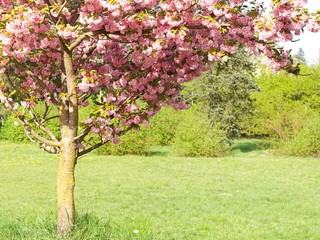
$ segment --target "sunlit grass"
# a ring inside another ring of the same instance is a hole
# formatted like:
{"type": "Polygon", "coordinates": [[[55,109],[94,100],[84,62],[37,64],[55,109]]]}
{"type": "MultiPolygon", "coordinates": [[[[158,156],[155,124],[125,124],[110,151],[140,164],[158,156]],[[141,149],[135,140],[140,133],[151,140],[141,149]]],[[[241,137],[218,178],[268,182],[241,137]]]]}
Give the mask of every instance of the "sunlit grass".
{"type": "MultiPolygon", "coordinates": [[[[310,158],[292,158],[272,155],[265,147],[259,149],[251,145],[238,147],[232,156],[221,158],[176,158],[167,153],[169,149],[154,148],[152,156],[146,157],[135,156],[113,157],[99,156],[92,154],[80,159],[77,165],[76,178],[76,207],[80,218],[72,239],[236,239],[320,239],[320,160],[310,158]]],[[[0,239],[55,239],[56,208],[55,187],[57,164],[57,157],[46,154],[32,145],[19,145],[4,142],[0,144],[0,239]]]]}

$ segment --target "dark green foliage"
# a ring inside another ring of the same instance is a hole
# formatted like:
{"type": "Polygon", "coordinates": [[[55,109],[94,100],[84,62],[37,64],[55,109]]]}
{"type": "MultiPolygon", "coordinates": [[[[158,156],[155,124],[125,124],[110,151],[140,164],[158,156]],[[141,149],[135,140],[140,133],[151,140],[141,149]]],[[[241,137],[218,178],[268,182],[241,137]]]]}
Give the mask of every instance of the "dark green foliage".
{"type": "Polygon", "coordinates": [[[217,63],[213,65],[213,70],[204,74],[199,78],[192,82],[186,89],[184,95],[192,103],[196,103],[201,106],[201,111],[205,113],[208,117],[212,126],[218,125],[222,130],[226,132],[226,136],[229,138],[239,137],[240,133],[240,126],[239,124],[246,115],[250,115],[253,111],[253,99],[249,97],[251,93],[258,90],[258,87],[254,81],[253,74],[255,70],[255,66],[250,58],[250,56],[243,51],[241,51],[225,63],[217,63]]]}
{"type": "Polygon", "coordinates": [[[173,151],[175,155],[180,156],[196,157],[200,156],[215,157],[224,155],[230,148],[228,140],[224,131],[220,128],[216,126],[212,127],[210,124],[210,122],[204,114],[198,114],[195,110],[191,109],[192,110],[185,111],[183,116],[180,120],[177,126],[176,133],[173,142],[173,151]]]}
{"type": "Polygon", "coordinates": [[[149,136],[147,127],[141,127],[141,129],[137,131],[136,130],[132,130],[128,132],[124,135],[120,137],[121,141],[120,140],[120,144],[114,144],[110,142],[97,149],[97,153],[101,155],[144,155],[148,154],[151,145],[150,134],[149,136]]]}

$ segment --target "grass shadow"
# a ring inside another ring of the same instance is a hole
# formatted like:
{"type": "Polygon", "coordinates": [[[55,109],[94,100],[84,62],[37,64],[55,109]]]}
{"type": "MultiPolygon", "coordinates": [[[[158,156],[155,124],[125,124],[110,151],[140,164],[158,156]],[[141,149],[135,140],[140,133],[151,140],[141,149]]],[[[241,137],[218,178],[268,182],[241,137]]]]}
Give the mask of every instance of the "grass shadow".
{"type": "Polygon", "coordinates": [[[259,151],[264,150],[271,149],[273,145],[271,144],[273,143],[263,140],[238,140],[237,142],[236,140],[231,150],[231,152],[239,153],[246,153],[255,151],[259,151]]]}
{"type": "Polygon", "coordinates": [[[169,156],[171,151],[171,147],[169,146],[152,146],[150,149],[149,153],[148,151],[148,156],[157,157],[164,157],[169,156]]]}

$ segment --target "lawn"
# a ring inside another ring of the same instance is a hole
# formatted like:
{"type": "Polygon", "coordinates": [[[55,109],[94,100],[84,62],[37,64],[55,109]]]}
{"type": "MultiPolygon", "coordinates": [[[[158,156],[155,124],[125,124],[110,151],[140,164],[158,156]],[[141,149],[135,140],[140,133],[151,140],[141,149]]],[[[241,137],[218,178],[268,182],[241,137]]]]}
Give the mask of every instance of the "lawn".
{"type": "MultiPolygon", "coordinates": [[[[231,155],[223,158],[180,158],[172,156],[162,149],[154,149],[152,156],[140,157],[142,156],[108,157],[91,154],[80,159],[77,165],[76,176],[76,206],[79,216],[79,223],[70,239],[157,239],[166,240],[175,239],[179,240],[188,239],[192,240],[205,239],[320,239],[320,160],[312,158],[295,158],[276,155],[253,142],[247,141],[238,144],[231,155]]],[[[19,145],[0,141],[0,239],[55,239],[56,203],[55,186],[58,157],[46,154],[32,145],[26,144],[19,145]]]]}

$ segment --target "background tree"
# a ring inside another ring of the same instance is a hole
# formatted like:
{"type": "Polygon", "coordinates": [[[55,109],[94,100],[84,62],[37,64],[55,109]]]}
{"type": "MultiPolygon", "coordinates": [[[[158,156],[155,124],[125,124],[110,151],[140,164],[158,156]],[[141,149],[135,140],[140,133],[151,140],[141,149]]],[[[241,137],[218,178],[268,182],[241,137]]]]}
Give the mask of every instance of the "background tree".
{"type": "Polygon", "coordinates": [[[146,122],[165,105],[171,105],[177,108],[185,108],[185,103],[178,98],[184,82],[192,80],[207,68],[207,63],[235,53],[239,44],[244,44],[248,52],[263,53],[272,61],[275,70],[282,68],[291,69],[292,62],[288,52],[275,48],[274,41],[292,41],[292,32],[298,33],[307,23],[313,32],[319,30],[319,13],[310,16],[303,7],[302,1],[272,1],[272,12],[265,14],[262,5],[245,4],[244,0],[203,1],[179,0],[172,1],[148,0],[144,1],[114,0],[103,1],[99,0],[1,0],[0,5],[0,45],[2,77],[0,87],[0,100],[8,108],[12,110],[23,126],[28,136],[52,153],[59,153],[60,158],[57,187],[58,203],[58,235],[65,236],[75,223],[74,189],[75,185],[74,170],[78,158],[110,141],[118,144],[120,136],[146,122]],[[92,110],[84,121],[80,122],[79,109],[90,105],[92,110]],[[60,124],[60,133],[57,137],[49,126],[50,122],[57,119],[60,124]],[[51,117],[50,112],[58,113],[51,117]]]}
{"type": "Polygon", "coordinates": [[[212,70],[205,73],[200,77],[189,84],[185,91],[184,96],[191,102],[201,106],[197,108],[207,115],[212,127],[218,124],[220,128],[225,131],[228,138],[240,137],[240,123],[248,114],[252,114],[253,110],[253,100],[251,97],[251,93],[258,90],[258,87],[254,80],[255,67],[252,56],[242,50],[238,52],[232,58],[225,62],[212,64],[212,70]]]}
{"type": "Polygon", "coordinates": [[[305,56],[304,50],[300,47],[298,51],[293,57],[298,63],[306,64],[307,62],[305,56]]]}

